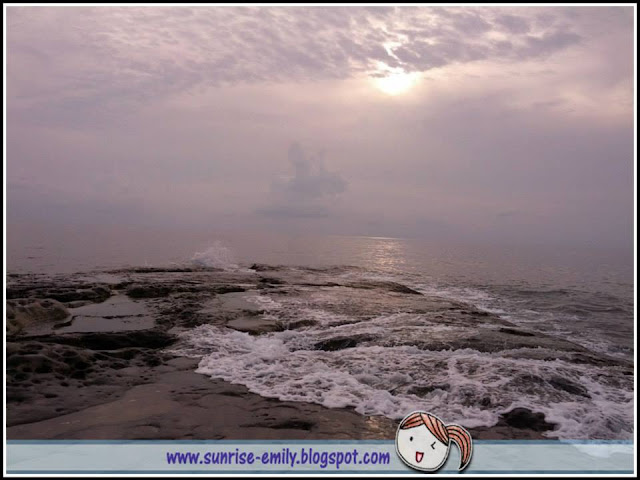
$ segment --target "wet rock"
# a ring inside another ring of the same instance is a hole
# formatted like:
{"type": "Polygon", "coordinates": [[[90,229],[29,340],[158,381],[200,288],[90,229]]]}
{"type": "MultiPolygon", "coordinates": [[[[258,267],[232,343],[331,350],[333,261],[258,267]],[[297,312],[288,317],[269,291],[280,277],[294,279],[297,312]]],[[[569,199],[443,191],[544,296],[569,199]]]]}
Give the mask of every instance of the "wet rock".
{"type": "Polygon", "coordinates": [[[127,287],[126,293],[129,297],[134,298],[151,298],[164,297],[170,294],[172,290],[171,286],[154,284],[143,285],[139,284],[135,284],[127,287]]]}
{"type": "Polygon", "coordinates": [[[286,282],[280,279],[271,277],[264,277],[259,280],[260,284],[280,285],[286,284],[286,282]]]}
{"type": "Polygon", "coordinates": [[[77,333],[62,335],[46,335],[29,338],[42,342],[77,346],[93,350],[113,350],[131,347],[158,348],[163,348],[172,344],[176,341],[176,337],[164,331],[157,329],[117,332],[85,333],[86,334],[77,333]]]}
{"type": "Polygon", "coordinates": [[[511,328],[505,328],[507,327],[503,328],[500,328],[499,331],[503,333],[520,336],[532,337],[536,335],[533,333],[515,329],[511,328]]]}
{"type": "Polygon", "coordinates": [[[518,429],[526,429],[538,432],[553,430],[556,425],[552,423],[547,422],[543,413],[537,412],[532,412],[531,409],[518,407],[502,415],[497,425],[498,426],[507,426],[518,429]]]}
{"type": "Polygon", "coordinates": [[[255,263],[251,265],[250,269],[251,269],[255,271],[265,271],[272,270],[275,268],[274,267],[267,265],[255,263]]]}
{"type": "Polygon", "coordinates": [[[111,292],[109,288],[102,286],[96,286],[89,288],[82,288],[64,287],[42,291],[42,296],[63,302],[86,301],[90,301],[96,303],[104,301],[111,296],[111,292]]]}
{"type": "Polygon", "coordinates": [[[329,351],[335,351],[355,347],[359,344],[363,342],[372,340],[374,337],[367,335],[358,335],[360,336],[344,337],[336,337],[318,342],[313,347],[318,350],[329,351]]]}
{"type": "Polygon", "coordinates": [[[281,330],[293,330],[310,326],[316,325],[317,321],[310,319],[299,319],[297,320],[293,320],[285,322],[279,322],[280,327],[281,325],[281,330]]]}
{"type": "Polygon", "coordinates": [[[567,379],[561,377],[555,376],[550,379],[548,383],[558,390],[562,390],[572,394],[588,398],[592,398],[591,397],[586,388],[567,379]]]}
{"type": "Polygon", "coordinates": [[[459,314],[486,317],[490,315],[489,312],[476,310],[460,310],[459,314]]]}
{"type": "Polygon", "coordinates": [[[285,429],[289,429],[311,431],[315,424],[311,422],[303,420],[295,420],[291,420],[262,422],[250,425],[243,425],[246,426],[250,426],[256,428],[267,428],[279,430],[285,429]]]}
{"type": "Polygon", "coordinates": [[[632,364],[622,359],[607,357],[603,355],[598,355],[588,352],[573,353],[570,359],[571,363],[587,364],[600,367],[617,366],[623,366],[633,368],[632,364]]]}
{"type": "Polygon", "coordinates": [[[240,286],[234,285],[220,285],[222,286],[218,286],[214,287],[213,291],[217,294],[222,294],[238,292],[245,292],[246,288],[240,286]]]}
{"type": "MultiPolygon", "coordinates": [[[[32,422],[54,417],[96,404],[105,402],[110,395],[116,394],[128,386],[146,382],[149,378],[149,372],[162,367],[166,355],[162,352],[139,348],[132,348],[109,351],[98,351],[87,349],[82,346],[42,342],[20,337],[22,341],[10,342],[7,349],[6,376],[7,401],[10,405],[7,410],[7,426],[32,422]]],[[[32,438],[41,438],[39,434],[32,438]]]]}
{"type": "Polygon", "coordinates": [[[360,282],[353,282],[345,285],[352,288],[365,289],[380,289],[392,292],[406,294],[419,295],[423,294],[404,285],[395,282],[379,281],[362,281],[360,282]]]}
{"type": "Polygon", "coordinates": [[[63,304],[56,300],[48,299],[37,300],[31,299],[13,299],[6,302],[6,331],[8,335],[15,335],[21,333],[30,326],[47,323],[54,323],[65,319],[69,316],[69,312],[63,304]]]}
{"type": "Polygon", "coordinates": [[[302,282],[298,285],[308,287],[340,287],[345,286],[339,283],[333,282],[324,282],[320,283],[308,282],[302,282]]]}
{"type": "Polygon", "coordinates": [[[537,386],[544,385],[545,382],[543,378],[537,375],[529,374],[519,374],[514,377],[513,382],[517,385],[535,385],[535,388],[540,388],[537,386]]]}
{"type": "Polygon", "coordinates": [[[408,287],[404,285],[390,282],[388,286],[388,290],[393,292],[406,294],[417,295],[422,295],[422,293],[408,287]]]}
{"type": "MultiPolygon", "coordinates": [[[[123,270],[118,284],[93,278],[86,284],[77,283],[78,275],[53,279],[21,276],[8,280],[17,285],[11,293],[37,299],[45,292],[83,292],[103,284],[122,290],[105,302],[88,306],[105,308],[120,299],[148,308],[149,315],[157,318],[156,327],[143,331],[113,332],[56,332],[46,337],[33,331],[10,338],[7,345],[8,367],[7,397],[11,403],[9,414],[15,438],[36,438],[43,433],[55,438],[235,438],[312,438],[323,432],[319,438],[360,438],[370,420],[345,408],[345,412],[305,403],[292,403],[284,410],[282,402],[252,395],[247,389],[194,373],[198,359],[175,370],[168,353],[160,350],[173,343],[176,338],[158,330],[178,332],[205,323],[218,327],[231,326],[252,334],[307,327],[315,323],[304,308],[306,303],[331,315],[331,327],[354,323],[357,327],[316,332],[315,348],[345,357],[339,350],[375,343],[387,346],[406,345],[434,351],[470,348],[510,358],[529,358],[536,361],[553,360],[617,367],[616,382],[632,382],[634,364],[609,359],[562,338],[524,331],[494,314],[478,311],[471,305],[421,294],[401,284],[363,280],[352,285],[355,276],[332,277],[337,271],[322,269],[312,276],[308,271],[253,265],[260,274],[253,272],[216,272],[201,268],[185,274],[165,274],[166,270],[123,270]],[[406,315],[400,320],[408,327],[400,334],[384,338],[384,334],[354,335],[350,331],[366,332],[365,323],[398,313],[406,315]],[[152,292],[149,301],[134,300],[125,295],[127,287],[144,286],[168,288],[170,292],[152,292]],[[101,425],[96,425],[95,410],[79,411],[99,402],[110,414],[100,416],[101,425]],[[57,419],[60,415],[78,411],[75,417],[57,419]],[[265,310],[274,314],[271,320],[261,319],[265,310]],[[45,424],[32,423],[48,418],[53,419],[45,424]],[[288,308],[290,299],[297,302],[295,308],[288,308]],[[247,329],[247,319],[257,324],[247,329]],[[278,275],[287,283],[280,286],[278,275]],[[121,401],[124,392],[131,396],[121,401]]],[[[497,424],[473,430],[474,438],[526,439],[547,438],[556,427],[541,414],[524,408],[505,413],[497,424]]],[[[587,392],[575,381],[533,375],[534,370],[525,368],[511,375],[515,383],[507,385],[507,391],[543,390],[556,400],[587,392]]],[[[470,389],[461,393],[461,404],[491,410],[506,405],[499,394],[470,389]]],[[[430,397],[451,389],[448,384],[430,384],[427,377],[420,379],[427,385],[395,384],[392,393],[430,397]]],[[[460,362],[460,375],[480,375],[478,364],[460,362]]],[[[390,428],[376,438],[393,438],[398,421],[390,421],[390,428]]],[[[110,322],[123,313],[101,311],[95,314],[110,322]]],[[[431,368],[446,371],[448,364],[443,360],[434,360],[431,368]]],[[[64,306],[77,307],[92,300],[73,300],[64,306]]]]}
{"type": "Polygon", "coordinates": [[[422,397],[436,390],[442,390],[447,391],[451,388],[449,384],[437,384],[433,385],[429,385],[417,386],[415,385],[410,388],[407,393],[422,397]]]}
{"type": "MultiPolygon", "coordinates": [[[[190,267],[136,267],[127,271],[138,273],[179,273],[192,272],[198,270],[190,267]]],[[[120,273],[120,270],[114,270],[115,273],[120,273]]]]}
{"type": "MultiPolygon", "coordinates": [[[[491,353],[524,349],[546,349],[550,351],[571,353],[586,352],[585,348],[577,344],[557,337],[553,337],[540,333],[533,335],[521,335],[503,332],[499,330],[478,329],[475,334],[468,332],[471,336],[464,336],[444,342],[427,338],[423,339],[411,340],[417,347],[429,350],[458,349],[470,348],[478,351],[491,353]]],[[[559,353],[555,353],[556,358],[559,353]]]]}

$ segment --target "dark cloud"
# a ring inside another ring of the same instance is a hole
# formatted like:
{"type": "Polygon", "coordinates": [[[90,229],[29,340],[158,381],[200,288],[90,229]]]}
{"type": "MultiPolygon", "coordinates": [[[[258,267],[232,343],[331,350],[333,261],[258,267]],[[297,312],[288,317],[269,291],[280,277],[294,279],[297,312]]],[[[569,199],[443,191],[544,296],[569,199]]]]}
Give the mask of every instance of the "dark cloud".
{"type": "Polygon", "coordinates": [[[506,28],[509,32],[517,34],[525,34],[529,32],[530,28],[529,21],[523,17],[510,14],[503,15],[498,15],[496,18],[496,23],[506,28]]]}
{"type": "Polygon", "coordinates": [[[529,36],[525,37],[525,47],[523,47],[521,53],[527,56],[536,56],[549,55],[559,50],[575,44],[581,40],[580,36],[572,32],[562,31],[553,31],[539,37],[535,36],[529,36]]]}

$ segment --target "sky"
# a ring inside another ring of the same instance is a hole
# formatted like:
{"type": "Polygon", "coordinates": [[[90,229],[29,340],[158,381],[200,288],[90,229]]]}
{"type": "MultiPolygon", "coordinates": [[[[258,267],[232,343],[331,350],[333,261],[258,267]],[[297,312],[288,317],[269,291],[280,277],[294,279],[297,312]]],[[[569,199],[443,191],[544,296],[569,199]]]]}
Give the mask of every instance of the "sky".
{"type": "Polygon", "coordinates": [[[633,243],[634,183],[634,7],[212,7],[7,7],[6,12],[6,153],[7,223],[162,226],[177,229],[220,228],[518,243],[594,245],[630,249],[633,243]]]}

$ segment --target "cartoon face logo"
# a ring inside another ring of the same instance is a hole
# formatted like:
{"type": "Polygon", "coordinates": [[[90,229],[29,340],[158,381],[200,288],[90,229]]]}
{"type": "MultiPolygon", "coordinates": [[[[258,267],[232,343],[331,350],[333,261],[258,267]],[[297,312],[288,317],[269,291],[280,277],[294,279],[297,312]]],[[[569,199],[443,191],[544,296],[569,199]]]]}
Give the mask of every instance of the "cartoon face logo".
{"type": "Polygon", "coordinates": [[[437,417],[426,412],[416,411],[406,416],[399,425],[396,436],[396,447],[397,453],[404,463],[417,470],[432,472],[441,468],[448,457],[452,440],[459,447],[461,454],[461,460],[459,470],[466,468],[470,461],[472,452],[472,440],[470,434],[463,428],[457,425],[446,425],[437,417]]]}

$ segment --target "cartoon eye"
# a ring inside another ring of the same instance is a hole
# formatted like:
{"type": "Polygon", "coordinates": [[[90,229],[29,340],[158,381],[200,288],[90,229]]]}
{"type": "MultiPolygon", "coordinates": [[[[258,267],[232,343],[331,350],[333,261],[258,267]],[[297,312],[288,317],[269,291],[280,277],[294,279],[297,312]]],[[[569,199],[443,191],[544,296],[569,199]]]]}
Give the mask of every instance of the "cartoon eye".
{"type": "Polygon", "coordinates": [[[411,435],[410,440],[411,441],[413,441],[413,437],[411,435]]]}
{"type": "Polygon", "coordinates": [[[435,442],[436,444],[435,440],[431,445],[431,448],[435,450],[435,442]]]}

